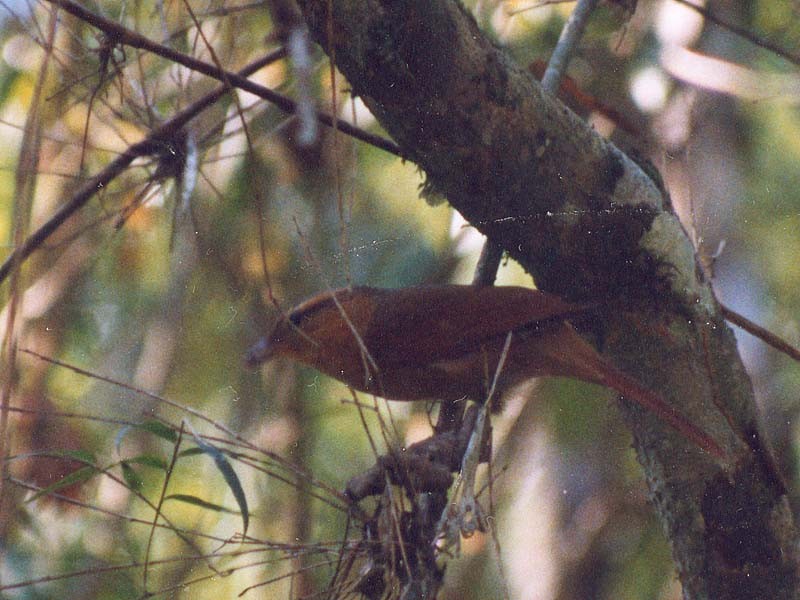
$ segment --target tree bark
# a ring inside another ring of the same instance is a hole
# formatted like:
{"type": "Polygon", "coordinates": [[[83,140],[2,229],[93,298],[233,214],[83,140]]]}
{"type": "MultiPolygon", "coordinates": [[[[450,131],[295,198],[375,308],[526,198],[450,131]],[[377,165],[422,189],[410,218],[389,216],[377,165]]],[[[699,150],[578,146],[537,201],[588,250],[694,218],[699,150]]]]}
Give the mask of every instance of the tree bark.
{"type": "Polygon", "coordinates": [[[724,465],[712,459],[650,414],[621,400],[621,406],[649,485],[651,499],[669,537],[686,598],[795,598],[798,594],[794,523],[784,487],[759,428],[752,388],[738,356],[733,335],[725,323],[690,242],[658,180],[557,101],[544,93],[536,81],[481,32],[473,18],[456,0],[333,0],[333,16],[328,14],[329,0],[298,0],[312,34],[387,131],[426,175],[423,196],[442,196],[531,273],[540,288],[574,300],[600,301],[607,307],[597,326],[600,349],[608,358],[660,394],[712,435],[730,454],[724,465]]]}

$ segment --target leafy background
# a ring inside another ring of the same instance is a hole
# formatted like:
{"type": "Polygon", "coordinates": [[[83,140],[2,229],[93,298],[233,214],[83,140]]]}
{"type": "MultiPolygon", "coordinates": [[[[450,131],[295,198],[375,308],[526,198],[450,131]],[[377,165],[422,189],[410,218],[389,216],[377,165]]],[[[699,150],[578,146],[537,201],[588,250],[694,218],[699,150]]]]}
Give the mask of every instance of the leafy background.
{"type": "MultiPolygon", "coordinates": [[[[0,522],[0,591],[8,598],[141,598],[146,592],[177,598],[310,596],[325,589],[339,563],[342,540],[358,533],[335,492],[375,461],[371,442],[407,444],[430,432],[429,406],[365,402],[360,414],[348,389],[305,368],[275,362],[254,373],[243,367],[243,356],[279,313],[309,294],[350,283],[390,286],[470,281],[481,239],[444,203],[432,207],[418,197],[423,178],[412,164],[326,128],[314,149],[297,148],[297,125],[276,108],[245,92],[222,99],[191,124],[200,164],[189,204],[182,204],[175,178],[156,178],[157,161],[141,159],[94,198],[26,262],[19,284],[2,286],[4,337],[12,292],[21,294],[14,330],[21,347],[65,364],[21,352],[11,398],[0,522]],[[187,424],[176,455],[176,434],[183,419],[229,454],[249,502],[249,540],[241,543],[242,517],[230,487],[208,454],[185,452],[194,446],[187,424]],[[225,442],[216,422],[251,444],[225,442]]],[[[579,88],[616,112],[618,120],[572,105],[621,146],[649,157],[659,169],[724,303],[795,344],[799,341],[800,240],[798,63],[752,43],[674,1],[641,1],[629,21],[616,3],[598,8],[569,73],[579,88]]],[[[461,557],[449,564],[444,598],[596,598],[679,598],[680,592],[667,543],[647,503],[647,489],[609,391],[566,380],[535,381],[495,422],[491,533],[463,540],[461,557]]],[[[116,46],[87,24],[60,13],[38,114],[32,109],[53,7],[46,2],[2,3],[0,82],[0,228],[6,256],[13,246],[15,221],[33,231],[87,179],[154,126],[215,87],[206,77],[148,53],[116,46]],[[38,164],[21,163],[23,145],[39,138],[38,164]]],[[[800,368],[744,333],[739,339],[773,443],[790,482],[794,479],[800,368]]],[[[220,62],[231,71],[279,46],[281,40],[267,3],[212,2],[190,4],[220,62]]],[[[525,10],[530,2],[467,1],[481,26],[523,64],[546,59],[572,6],[559,4],[525,10]]],[[[86,7],[169,47],[213,62],[185,3],[102,1],[86,7]]],[[[797,2],[714,2],[706,6],[712,13],[795,54],[800,34],[797,2]]],[[[375,133],[381,130],[338,75],[332,84],[328,60],[315,47],[311,86],[318,106],[375,133]]],[[[283,59],[258,72],[252,79],[296,98],[297,75],[283,59]]],[[[517,265],[505,263],[499,283],[532,284],[517,265]]]]}

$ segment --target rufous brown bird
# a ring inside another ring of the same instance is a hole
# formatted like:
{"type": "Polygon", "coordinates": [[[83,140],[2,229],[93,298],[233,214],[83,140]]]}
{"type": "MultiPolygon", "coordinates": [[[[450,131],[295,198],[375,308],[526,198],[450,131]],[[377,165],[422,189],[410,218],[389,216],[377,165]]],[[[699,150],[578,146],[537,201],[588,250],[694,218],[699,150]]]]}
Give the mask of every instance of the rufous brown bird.
{"type": "Polygon", "coordinates": [[[723,459],[724,453],[714,440],[656,394],[646,388],[602,357],[567,320],[586,315],[594,307],[570,303],[556,296],[523,287],[444,285],[391,289],[355,287],[324,292],[304,302],[280,318],[269,336],[256,343],[246,358],[251,367],[280,355],[310,366],[359,390],[393,400],[484,400],[494,380],[496,396],[528,379],[540,376],[560,376],[576,378],[608,387],[646,408],[710,454],[723,459]],[[512,339],[503,357],[509,332],[512,339]]]}

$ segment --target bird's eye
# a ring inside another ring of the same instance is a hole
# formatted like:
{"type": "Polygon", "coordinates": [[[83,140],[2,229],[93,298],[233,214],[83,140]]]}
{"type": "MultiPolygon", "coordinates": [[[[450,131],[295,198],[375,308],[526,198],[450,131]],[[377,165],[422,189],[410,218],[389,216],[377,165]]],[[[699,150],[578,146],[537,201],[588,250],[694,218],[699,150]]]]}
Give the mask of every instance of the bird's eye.
{"type": "Polygon", "coordinates": [[[295,326],[300,326],[306,320],[318,313],[322,312],[335,306],[331,298],[325,297],[323,298],[314,298],[302,304],[289,313],[287,318],[290,323],[295,326]]]}

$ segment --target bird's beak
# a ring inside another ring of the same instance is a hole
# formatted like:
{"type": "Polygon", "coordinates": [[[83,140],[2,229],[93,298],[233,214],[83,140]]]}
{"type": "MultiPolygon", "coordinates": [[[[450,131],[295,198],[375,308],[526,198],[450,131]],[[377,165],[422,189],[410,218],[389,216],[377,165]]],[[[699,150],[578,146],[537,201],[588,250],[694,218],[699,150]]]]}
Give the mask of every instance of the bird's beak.
{"type": "Polygon", "coordinates": [[[267,337],[262,337],[248,350],[245,356],[245,363],[248,368],[254,368],[270,359],[273,353],[272,348],[267,337]]]}

